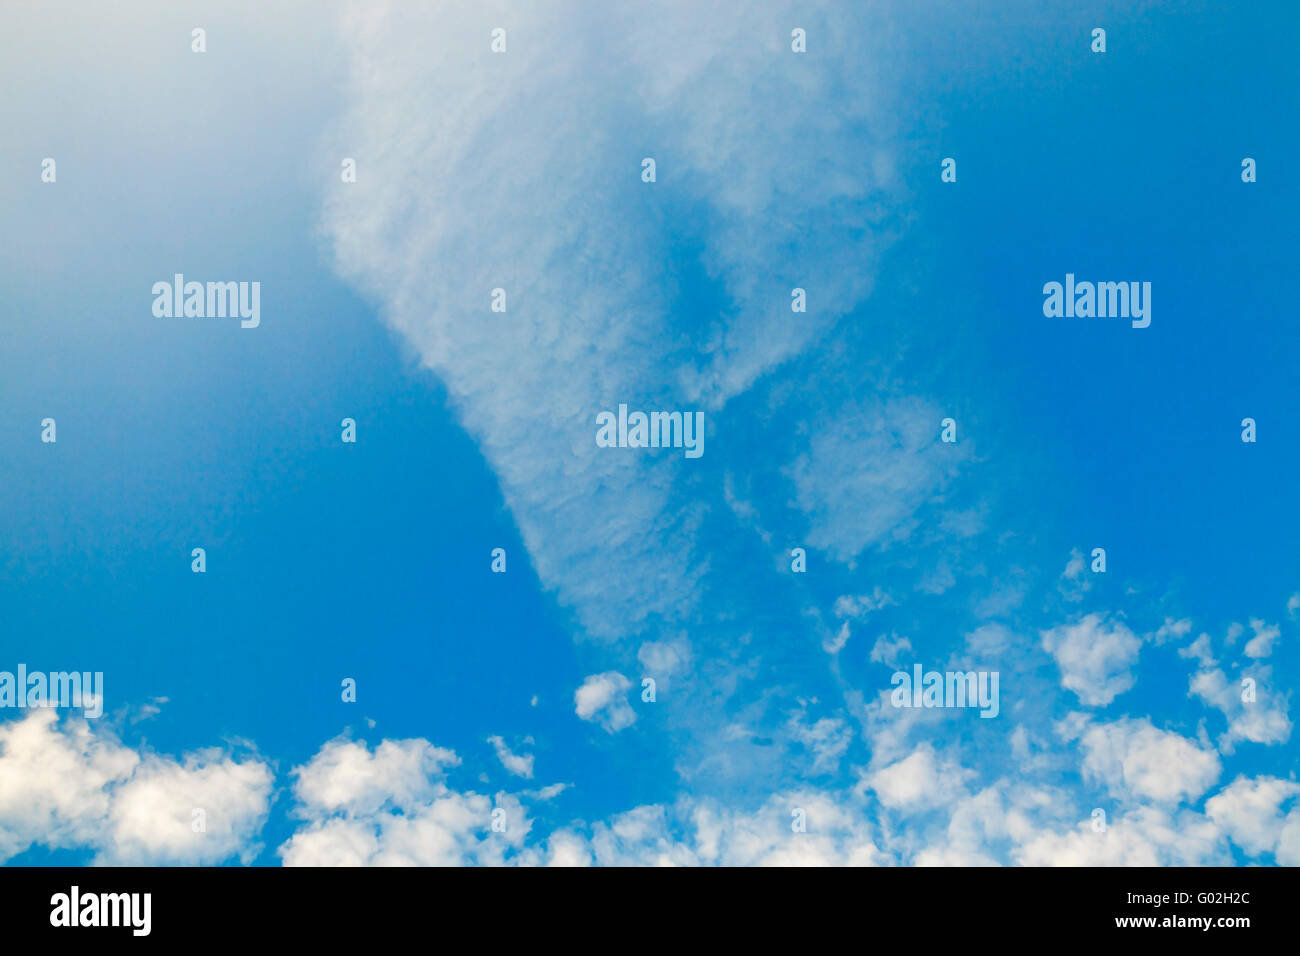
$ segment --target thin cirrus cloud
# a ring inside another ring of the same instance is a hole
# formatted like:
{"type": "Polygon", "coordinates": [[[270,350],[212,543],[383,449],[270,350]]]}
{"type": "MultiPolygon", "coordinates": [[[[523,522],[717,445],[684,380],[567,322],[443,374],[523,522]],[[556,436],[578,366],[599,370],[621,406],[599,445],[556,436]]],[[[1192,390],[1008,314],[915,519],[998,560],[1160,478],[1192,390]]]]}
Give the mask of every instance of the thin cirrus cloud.
{"type": "MultiPolygon", "coordinates": [[[[593,3],[558,3],[529,8],[466,4],[394,7],[378,22],[353,9],[350,96],[334,141],[358,158],[358,183],[327,196],[324,223],[339,271],[367,291],[448,389],[460,418],[493,468],[540,577],[596,636],[617,636],[687,615],[698,603],[697,524],[709,505],[685,490],[691,464],[678,455],[600,452],[594,442],[596,412],[617,406],[704,410],[711,438],[729,400],[812,341],[868,295],[897,199],[890,187],[890,129],[879,64],[860,49],[852,62],[835,48],[801,61],[783,55],[798,6],[656,4],[652,18],[593,3]],[[506,24],[508,55],[487,55],[488,32],[506,24]],[[813,290],[808,313],[790,313],[793,287],[813,290]],[[832,112],[816,108],[831,87],[849,104],[832,112]],[[657,183],[641,182],[641,159],[656,158],[657,183]],[[488,310],[494,288],[507,291],[507,313],[488,310]],[[717,50],[727,49],[732,65],[718,70],[717,50]]],[[[864,28],[872,16],[866,9],[848,15],[864,28]]]]}

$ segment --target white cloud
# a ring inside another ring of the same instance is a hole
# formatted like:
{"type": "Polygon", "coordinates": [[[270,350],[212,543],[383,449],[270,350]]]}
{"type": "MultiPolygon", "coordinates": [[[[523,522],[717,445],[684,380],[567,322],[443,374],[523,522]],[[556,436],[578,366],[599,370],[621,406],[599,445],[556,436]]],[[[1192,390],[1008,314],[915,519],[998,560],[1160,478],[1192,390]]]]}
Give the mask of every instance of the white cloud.
{"type": "Polygon", "coordinates": [[[897,603],[890,595],[877,585],[871,594],[853,595],[841,595],[835,601],[833,610],[837,617],[862,618],[873,612],[897,603]]]}
{"type": "Polygon", "coordinates": [[[38,844],[53,848],[93,849],[96,862],[113,865],[197,865],[218,863],[234,858],[249,863],[259,850],[255,840],[268,813],[273,776],[270,766],[253,755],[240,759],[227,752],[213,749],[188,754],[179,760],[123,745],[107,721],[90,722],[74,716],[59,720],[55,710],[34,710],[24,718],[0,724],[0,861],[38,844]]]}
{"type": "Polygon", "coordinates": [[[811,774],[821,774],[837,770],[852,741],[852,733],[844,719],[823,716],[814,722],[808,722],[806,707],[788,717],[786,728],[792,739],[808,750],[812,755],[811,774]]]}
{"type": "Polygon", "coordinates": [[[1231,861],[1218,828],[1204,817],[1191,811],[1174,811],[1164,807],[1140,806],[1109,821],[1104,831],[1093,830],[1091,818],[1066,831],[1046,829],[1033,834],[1014,850],[1013,859],[1017,864],[1027,866],[1139,866],[1143,867],[1229,865],[1231,861]]]}
{"type": "Polygon", "coordinates": [[[1075,548],[1071,550],[1068,562],[1058,581],[1058,590],[1068,601],[1079,601],[1091,588],[1091,582],[1086,572],[1086,563],[1082,552],[1075,548]]]}
{"type": "Polygon", "coordinates": [[[750,810],[734,809],[712,801],[684,799],[671,806],[642,806],[594,825],[587,839],[570,830],[552,840],[550,863],[572,865],[576,862],[593,862],[604,865],[847,866],[886,865],[891,859],[878,847],[878,835],[861,810],[842,797],[815,791],[797,791],[773,796],[761,806],[750,810]],[[805,825],[801,833],[792,826],[800,817],[805,825]]]}
{"type": "Polygon", "coordinates": [[[914,398],[898,398],[880,402],[867,402],[840,410],[828,425],[811,434],[807,450],[788,469],[794,483],[796,504],[809,518],[808,545],[829,552],[833,558],[849,564],[868,547],[908,538],[916,524],[915,512],[939,492],[966,454],[966,445],[942,444],[938,439],[940,410],[914,398]]]}
{"type": "Polygon", "coordinates": [[[874,792],[882,804],[888,808],[911,812],[949,803],[963,792],[964,783],[972,774],[953,760],[939,757],[930,745],[922,745],[908,756],[896,762],[869,772],[863,776],[863,783],[874,792]]]}
{"type": "Polygon", "coordinates": [[[1233,783],[1205,802],[1206,815],[1213,820],[1248,854],[1254,856],[1267,852],[1274,852],[1281,841],[1285,821],[1281,812],[1282,805],[1300,792],[1300,785],[1294,781],[1265,776],[1252,779],[1240,775],[1233,783]]]}
{"type": "Polygon", "coordinates": [[[1203,633],[1186,647],[1177,649],[1180,657],[1197,660],[1201,668],[1211,668],[1217,663],[1213,656],[1212,649],[1212,640],[1208,634],[1203,633]]]}
{"type": "Polygon", "coordinates": [[[638,660],[648,673],[659,681],[670,678],[686,669],[691,662],[691,651],[689,642],[682,637],[669,641],[656,641],[643,643],[638,651],[638,660]]]}
{"type": "Polygon", "coordinates": [[[849,621],[844,619],[841,623],[839,630],[832,634],[828,632],[822,642],[823,650],[832,655],[838,654],[846,645],[852,635],[849,621]]]}
{"type": "Polygon", "coordinates": [[[342,813],[352,815],[372,814],[388,806],[410,806],[429,799],[437,790],[437,781],[445,768],[459,765],[459,758],[452,751],[435,747],[424,739],[386,740],[372,751],[364,742],[336,739],[324,745],[308,764],[294,770],[294,794],[304,815],[342,813]]]}
{"type": "Polygon", "coordinates": [[[621,673],[610,671],[588,676],[575,693],[575,711],[578,717],[584,720],[597,723],[610,733],[616,733],[636,722],[636,714],[626,700],[626,695],[632,683],[621,673]]]}
{"type": "Polygon", "coordinates": [[[1015,643],[1015,636],[1007,627],[994,623],[983,625],[968,634],[965,641],[967,653],[974,658],[990,661],[999,659],[1010,651],[1015,643]]]}
{"type": "Polygon", "coordinates": [[[1163,625],[1154,633],[1152,640],[1158,645],[1162,645],[1172,640],[1180,639],[1192,630],[1193,624],[1190,619],[1175,620],[1171,618],[1165,618],[1163,625]]]}
{"type": "Polygon", "coordinates": [[[472,792],[458,792],[447,785],[446,771],[460,763],[454,752],[436,747],[425,739],[385,740],[372,750],[364,743],[339,739],[326,744],[309,762],[293,770],[294,815],[305,821],[277,851],[286,866],[366,866],[500,864],[521,850],[532,824],[517,797],[499,793],[495,799],[472,792]],[[504,810],[505,831],[493,829],[494,811],[504,810]]]}
{"type": "Polygon", "coordinates": [[[1267,625],[1262,619],[1251,619],[1250,624],[1255,636],[1244,646],[1244,652],[1247,657],[1256,659],[1268,657],[1272,652],[1274,644],[1280,636],[1280,629],[1274,625],[1267,625]]]}
{"type": "Polygon", "coordinates": [[[644,5],[645,15],[577,2],[510,8],[508,54],[490,56],[485,38],[492,23],[481,2],[394,5],[379,19],[368,4],[355,4],[345,25],[351,60],[345,115],[332,139],[358,155],[358,182],[327,193],[324,221],[339,271],[369,294],[446,386],[456,412],[495,472],[538,575],[592,634],[614,637],[689,615],[699,600],[694,528],[709,503],[679,489],[704,467],[673,452],[596,448],[594,416],[625,401],[638,408],[703,408],[708,432],[720,428],[726,403],[766,372],[801,351],[868,295],[892,207],[888,134],[895,115],[878,90],[879,71],[858,69],[863,41],[879,59],[892,55],[888,41],[865,27],[869,8],[824,28],[823,52],[796,67],[782,51],[794,0],[763,7],[725,2],[704,6],[679,0],[644,5]],[[679,302],[675,250],[685,250],[728,304],[707,322],[679,302]],[[813,303],[797,323],[784,318],[793,286],[809,288],[813,303]],[[808,116],[833,88],[844,110],[816,110],[816,135],[809,136],[808,116]],[[492,288],[506,289],[508,313],[492,313],[487,306],[492,288]],[[641,158],[654,153],[659,182],[641,183],[641,158]],[[728,49],[728,70],[717,70],[716,50],[728,49]],[[456,109],[428,110],[430,96],[456,109]],[[852,32],[854,57],[842,56],[852,32]]]}
{"type": "Polygon", "coordinates": [[[1164,803],[1196,799],[1220,776],[1221,764],[1217,754],[1176,733],[1159,729],[1147,719],[1126,719],[1115,722],[1086,726],[1079,741],[1084,754],[1082,769],[1085,777],[1101,783],[1117,798],[1133,796],[1164,803]]]}
{"type": "Polygon", "coordinates": [[[1131,670],[1138,660],[1141,642],[1122,622],[1106,622],[1100,614],[1094,613],[1072,624],[1060,626],[1041,632],[1043,648],[1054,657],[1061,672],[1063,687],[1074,692],[1085,705],[1104,706],[1133,686],[1135,680],[1131,670]]]}
{"type": "Polygon", "coordinates": [[[912,650],[912,645],[909,639],[905,637],[900,638],[896,635],[881,635],[874,644],[870,652],[869,658],[872,662],[883,663],[891,667],[898,668],[903,654],[910,654],[912,650]]]}
{"type": "Polygon", "coordinates": [[[1290,736],[1292,723],[1288,716],[1289,693],[1279,693],[1272,685],[1272,667],[1257,664],[1240,671],[1236,679],[1231,682],[1222,669],[1204,667],[1193,674],[1189,681],[1189,696],[1199,697],[1208,705],[1221,711],[1228,720],[1227,730],[1218,738],[1218,746],[1227,753],[1232,753],[1239,741],[1267,744],[1284,743],[1290,736]],[[1243,681],[1253,682],[1253,699],[1247,700],[1248,693],[1243,681]]]}
{"type": "Polygon", "coordinates": [[[534,763],[534,755],[523,755],[512,752],[500,735],[487,737],[487,742],[492,745],[498,759],[506,770],[514,775],[531,779],[533,775],[534,763]]]}

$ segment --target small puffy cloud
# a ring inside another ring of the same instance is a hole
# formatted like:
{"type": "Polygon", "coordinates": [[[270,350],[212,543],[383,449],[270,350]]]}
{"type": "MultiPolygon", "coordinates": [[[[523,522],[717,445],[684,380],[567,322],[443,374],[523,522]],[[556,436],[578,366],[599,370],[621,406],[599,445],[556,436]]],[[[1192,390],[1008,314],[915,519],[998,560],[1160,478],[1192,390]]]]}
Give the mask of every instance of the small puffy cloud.
{"type": "Polygon", "coordinates": [[[1268,657],[1272,652],[1274,644],[1280,636],[1280,629],[1276,626],[1267,625],[1262,619],[1251,619],[1250,624],[1255,636],[1245,645],[1244,652],[1246,656],[1255,659],[1268,657]]]}
{"type": "Polygon", "coordinates": [[[786,727],[791,738],[808,751],[813,757],[811,772],[815,774],[831,772],[838,769],[841,760],[851,744],[853,735],[845,721],[839,718],[824,717],[812,722],[808,721],[806,708],[789,716],[786,727]]]}
{"type": "Polygon", "coordinates": [[[1252,779],[1240,775],[1233,783],[1205,802],[1205,813],[1227,833],[1230,838],[1248,854],[1252,856],[1275,851],[1280,843],[1286,821],[1282,813],[1282,805],[1300,793],[1300,785],[1294,781],[1265,776],[1252,779]]]}
{"type": "Polygon", "coordinates": [[[677,639],[672,641],[657,641],[643,643],[638,651],[638,660],[649,675],[661,680],[668,678],[686,669],[691,662],[691,652],[689,643],[684,639],[677,639]]]}
{"type": "Polygon", "coordinates": [[[424,739],[385,740],[372,751],[362,742],[337,739],[324,745],[309,763],[292,771],[297,780],[293,789],[301,812],[308,814],[343,813],[353,815],[372,814],[387,806],[410,806],[428,800],[436,790],[435,780],[446,768],[460,764],[453,751],[435,747],[424,739]]]}
{"type": "Polygon", "coordinates": [[[885,607],[896,603],[890,595],[877,586],[870,595],[842,595],[835,600],[834,611],[837,617],[846,618],[860,618],[885,607]]]}
{"type": "Polygon", "coordinates": [[[498,759],[506,770],[512,774],[530,779],[533,777],[534,755],[522,755],[512,752],[502,737],[498,735],[487,737],[487,742],[493,746],[498,759]]]}
{"type": "Polygon", "coordinates": [[[308,763],[293,770],[294,815],[304,822],[277,851],[286,866],[445,866],[475,864],[498,864],[520,857],[531,824],[517,797],[502,793],[494,799],[482,794],[452,790],[446,782],[446,770],[459,764],[455,753],[418,739],[385,740],[372,750],[362,742],[336,740],[326,744],[308,763]],[[493,830],[498,813],[506,828],[493,830]]]}
{"type": "Polygon", "coordinates": [[[1291,810],[1281,830],[1278,843],[1275,850],[1276,863],[1281,866],[1294,867],[1300,866],[1300,806],[1291,810]]]}
{"type": "Polygon", "coordinates": [[[967,653],[973,657],[988,660],[999,659],[1010,651],[1015,641],[1013,633],[1004,625],[993,623],[981,626],[967,635],[965,641],[967,653]]]}
{"type": "Polygon", "coordinates": [[[851,636],[850,622],[844,619],[841,623],[839,630],[832,635],[828,633],[822,642],[823,650],[832,655],[838,654],[847,643],[851,636]]]}
{"type": "Polygon", "coordinates": [[[1189,683],[1189,696],[1199,697],[1208,705],[1221,711],[1228,720],[1227,730],[1218,740],[1218,747],[1231,754],[1239,740],[1268,745],[1285,742],[1290,736],[1292,725],[1288,715],[1289,694],[1280,694],[1273,688],[1271,666],[1255,665],[1241,671],[1237,680],[1231,681],[1221,668],[1203,668],[1191,676],[1189,683]]]}
{"type": "Polygon", "coordinates": [[[1215,666],[1217,661],[1213,658],[1211,637],[1203,632],[1199,637],[1186,647],[1177,650],[1180,657],[1197,660],[1201,668],[1209,668],[1215,666]]]}
{"type": "Polygon", "coordinates": [[[1077,694],[1082,703],[1092,706],[1104,706],[1133,686],[1135,681],[1132,670],[1138,659],[1141,642],[1124,623],[1105,620],[1101,615],[1094,613],[1072,624],[1060,626],[1041,632],[1042,646],[1056,661],[1061,673],[1061,685],[1077,694]]]}
{"type": "Polygon", "coordinates": [[[626,694],[632,683],[621,673],[610,671],[588,676],[575,693],[575,711],[578,717],[586,721],[597,723],[610,733],[616,733],[636,722],[636,714],[626,700],[626,694]]]}
{"type": "Polygon", "coordinates": [[[59,718],[54,710],[34,710],[22,719],[0,724],[0,860],[8,859],[37,843],[55,849],[93,849],[96,863],[115,865],[199,865],[220,863],[232,858],[249,863],[261,848],[255,842],[269,810],[273,776],[270,766],[252,754],[241,757],[216,748],[188,754],[179,759],[125,746],[107,721],[90,722],[76,717],[59,718]]]}
{"type": "Polygon", "coordinates": [[[877,663],[883,663],[891,667],[898,668],[903,655],[912,653],[912,644],[908,638],[892,634],[879,637],[870,651],[870,661],[877,663]]]}
{"type": "Polygon", "coordinates": [[[762,806],[741,810],[711,801],[684,798],[671,806],[641,806],[592,826],[589,838],[568,829],[551,838],[547,859],[552,865],[598,865],[863,866],[887,864],[891,859],[879,848],[874,830],[861,809],[830,793],[799,791],[771,796],[762,806]]]}
{"type": "Polygon", "coordinates": [[[1078,548],[1071,549],[1068,562],[1058,581],[1058,590],[1067,601],[1079,601],[1091,588],[1092,584],[1086,571],[1086,564],[1084,556],[1078,548]]]}
{"type": "Polygon", "coordinates": [[[1162,625],[1151,637],[1155,644],[1162,645],[1172,640],[1180,639],[1191,631],[1193,624],[1190,619],[1175,620],[1167,617],[1162,625]]]}
{"type": "Polygon", "coordinates": [[[273,773],[268,765],[254,758],[239,762],[217,749],[186,755],[181,762],[149,754],[114,794],[106,837],[96,861],[111,865],[212,865],[234,857],[248,865],[261,849],[258,837],[269,810],[273,773]]]}
{"type": "Polygon", "coordinates": [[[1083,772],[1085,777],[1102,784],[1117,798],[1133,796],[1163,803],[1176,803],[1184,799],[1195,800],[1218,779],[1221,769],[1218,754],[1177,733],[1160,729],[1145,719],[1121,719],[1115,722],[1086,726],[1080,738],[1080,746],[1084,753],[1083,772]]]}
{"type": "Polygon", "coordinates": [[[875,793],[882,805],[891,809],[911,812],[949,803],[963,792],[964,783],[972,774],[954,761],[942,758],[927,744],[922,744],[907,757],[863,775],[863,784],[875,793]]]}
{"type": "Polygon", "coordinates": [[[1026,866],[1202,866],[1231,864],[1231,860],[1218,827],[1202,815],[1186,810],[1178,811],[1145,804],[1107,822],[1106,830],[1094,831],[1090,818],[1065,831],[1046,829],[1026,833],[1011,855],[1015,863],[1026,866]]]}

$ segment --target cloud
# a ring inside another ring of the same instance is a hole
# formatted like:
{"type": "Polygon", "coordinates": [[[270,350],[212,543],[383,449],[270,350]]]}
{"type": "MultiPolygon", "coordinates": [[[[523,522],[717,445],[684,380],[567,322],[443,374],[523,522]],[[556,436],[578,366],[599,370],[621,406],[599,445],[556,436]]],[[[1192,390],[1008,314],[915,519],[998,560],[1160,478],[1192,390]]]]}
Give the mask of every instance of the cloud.
{"type": "Polygon", "coordinates": [[[704,409],[707,431],[723,428],[726,404],[765,373],[797,354],[868,295],[895,201],[890,144],[893,112],[878,90],[884,71],[859,68],[862,42],[884,59],[893,53],[867,26],[872,10],[848,12],[824,28],[822,53],[795,64],[786,47],[793,0],[760,9],[729,2],[702,7],[680,0],[644,5],[644,13],[576,2],[509,9],[508,53],[489,53],[490,6],[467,2],[393,5],[377,18],[369,4],[354,4],[344,28],[352,60],[346,107],[332,141],[358,160],[358,182],[327,194],[323,224],[339,271],[369,295],[444,384],[457,414],[493,469],[542,583],[572,608],[587,633],[613,638],[688,616],[699,602],[701,565],[693,559],[699,520],[715,500],[680,491],[704,465],[664,452],[596,448],[594,416],[625,401],[635,408],[704,409]],[[698,273],[721,305],[702,316],[679,284],[682,272],[698,273]],[[810,311],[788,322],[791,288],[809,289],[810,311]],[[507,290],[507,313],[493,313],[487,305],[494,287],[507,290]],[[657,158],[658,182],[641,182],[641,159],[657,158]],[[843,107],[830,114],[820,107],[831,89],[843,107]],[[726,48],[728,69],[717,70],[717,50],[726,48]],[[455,109],[428,110],[430,95],[455,109]]]}
{"type": "Polygon", "coordinates": [[[881,635],[874,644],[870,652],[869,658],[872,662],[885,664],[898,669],[901,655],[912,653],[912,645],[909,639],[905,637],[900,638],[895,635],[881,635]]]}
{"type": "Polygon", "coordinates": [[[521,755],[513,753],[506,744],[502,736],[491,736],[486,739],[493,747],[497,757],[507,771],[514,775],[531,779],[533,777],[534,755],[521,755]]]}
{"type": "Polygon", "coordinates": [[[304,822],[277,851],[285,866],[363,866],[501,864],[522,846],[531,824],[518,798],[501,793],[495,799],[472,792],[459,792],[447,785],[446,772],[460,763],[455,753],[419,739],[385,740],[372,749],[365,743],[340,739],[327,743],[309,762],[293,770],[294,815],[304,822]],[[493,829],[499,820],[505,829],[493,829]]]}
{"type": "Polygon", "coordinates": [[[691,661],[691,650],[689,642],[682,637],[674,640],[646,642],[639,648],[637,657],[640,664],[658,681],[662,681],[687,669],[691,661]]]}
{"type": "Polygon", "coordinates": [[[580,719],[597,723],[611,734],[619,732],[635,722],[636,714],[626,700],[626,694],[632,683],[621,673],[610,671],[588,676],[575,693],[575,712],[580,719]]]}
{"type": "Polygon", "coordinates": [[[1208,634],[1203,633],[1186,647],[1177,649],[1180,657],[1189,658],[1197,660],[1201,668],[1210,668],[1216,665],[1212,650],[1212,640],[1208,634]]]}
{"type": "Polygon", "coordinates": [[[1276,625],[1271,626],[1259,619],[1251,619],[1250,624],[1255,636],[1244,646],[1244,652],[1247,657],[1256,659],[1268,657],[1272,652],[1274,644],[1280,636],[1280,630],[1276,625]]]}
{"type": "Polygon", "coordinates": [[[1138,660],[1141,642],[1123,623],[1105,621],[1101,615],[1094,613],[1072,624],[1060,626],[1041,632],[1042,646],[1056,661],[1061,673],[1061,685],[1076,694],[1082,703],[1092,706],[1104,706],[1133,686],[1135,679],[1131,670],[1138,660]]]}
{"type": "Polygon", "coordinates": [[[813,774],[822,774],[837,770],[853,739],[852,732],[843,718],[823,717],[811,723],[807,718],[807,706],[789,716],[786,728],[792,739],[804,747],[814,757],[809,771],[813,774]]]}
{"type": "Polygon", "coordinates": [[[878,846],[878,833],[859,807],[834,794],[804,790],[775,795],[754,809],[737,809],[712,801],[685,798],[669,806],[653,805],[639,807],[593,825],[588,835],[572,829],[557,831],[548,842],[547,861],[549,865],[804,866],[867,866],[888,864],[892,859],[878,846]]]}
{"type": "Polygon", "coordinates": [[[872,594],[852,595],[842,595],[836,599],[834,606],[834,612],[838,617],[861,618],[887,606],[896,604],[895,600],[877,585],[872,594]]]}
{"type": "Polygon", "coordinates": [[[372,751],[364,742],[337,739],[326,744],[309,763],[292,771],[296,781],[293,788],[300,812],[308,815],[341,813],[352,816],[373,814],[388,806],[405,807],[427,800],[437,792],[438,780],[445,769],[459,764],[459,758],[452,751],[436,747],[422,739],[396,741],[386,740],[372,751]]]}
{"type": "Polygon", "coordinates": [[[60,721],[54,710],[34,710],[21,719],[0,724],[0,860],[7,859],[36,844],[57,848],[93,850],[95,862],[110,865],[200,865],[221,863],[234,857],[248,864],[261,849],[255,840],[269,811],[273,774],[270,766],[252,754],[241,757],[214,748],[184,755],[180,760],[123,745],[107,721],[90,722],[71,716],[60,721]]]}
{"type": "Polygon", "coordinates": [[[1223,669],[1203,667],[1191,676],[1189,683],[1189,696],[1199,697],[1208,705],[1222,711],[1228,722],[1227,730],[1218,738],[1218,746],[1227,753],[1231,753],[1239,741],[1267,744],[1286,742],[1293,727],[1288,715],[1289,695],[1277,692],[1272,685],[1272,668],[1264,665],[1254,665],[1240,671],[1237,679],[1231,682],[1223,669]]]}
{"type": "Polygon", "coordinates": [[[1089,819],[1066,831],[1045,830],[1034,833],[1013,851],[1014,862],[1024,866],[1138,866],[1143,867],[1228,865],[1231,861],[1218,828],[1198,813],[1142,805],[1108,822],[1104,831],[1095,831],[1089,819]]]}
{"type": "Polygon", "coordinates": [[[1077,548],[1073,548],[1066,566],[1058,581],[1058,590],[1067,601],[1078,602],[1091,588],[1092,584],[1086,572],[1087,566],[1083,554],[1077,548]]]}
{"type": "Polygon", "coordinates": [[[1080,745],[1084,753],[1082,768],[1085,777],[1102,784],[1117,798],[1136,797],[1162,803],[1176,803],[1184,799],[1195,800],[1217,779],[1221,771],[1221,763],[1217,754],[1176,733],[1159,729],[1147,719],[1127,719],[1088,726],[1080,736],[1080,745]]]}
{"type": "Polygon", "coordinates": [[[862,781],[877,797],[885,807],[898,810],[914,811],[946,804],[963,792],[963,784],[972,775],[953,760],[942,758],[928,745],[922,745],[907,757],[866,774],[862,781]]]}
{"type": "Polygon", "coordinates": [[[913,397],[847,406],[809,437],[808,450],[794,461],[788,470],[795,486],[796,505],[809,519],[808,545],[828,551],[835,560],[849,563],[869,547],[907,539],[915,526],[914,513],[939,492],[965,455],[965,445],[950,445],[939,442],[941,414],[935,407],[913,397]]]}
{"type": "Polygon", "coordinates": [[[1152,638],[1157,645],[1163,645],[1171,640],[1180,639],[1192,630],[1193,625],[1190,619],[1175,620],[1171,618],[1165,618],[1164,622],[1161,627],[1157,630],[1152,638]]]}
{"type": "Polygon", "coordinates": [[[1283,829],[1287,822],[1281,811],[1282,805],[1300,793],[1300,785],[1294,781],[1265,776],[1251,779],[1243,775],[1237,777],[1233,783],[1205,802],[1206,815],[1213,820],[1247,853],[1254,856],[1267,852],[1275,852],[1282,840],[1283,829]]]}

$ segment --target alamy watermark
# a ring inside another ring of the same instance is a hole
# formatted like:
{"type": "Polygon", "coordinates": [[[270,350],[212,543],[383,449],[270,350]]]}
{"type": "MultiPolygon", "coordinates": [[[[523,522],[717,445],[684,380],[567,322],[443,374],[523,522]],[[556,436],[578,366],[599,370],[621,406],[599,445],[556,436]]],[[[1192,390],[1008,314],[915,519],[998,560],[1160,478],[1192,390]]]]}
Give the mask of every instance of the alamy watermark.
{"type": "Polygon", "coordinates": [[[1042,289],[1044,295],[1043,312],[1045,317],[1088,318],[1132,318],[1132,328],[1147,328],[1151,322],[1151,282],[1076,281],[1074,273],[1066,273],[1064,284],[1054,281],[1047,282],[1042,289]]]}
{"type": "Polygon", "coordinates": [[[914,664],[913,672],[896,671],[890,680],[895,689],[891,692],[891,704],[896,707],[980,707],[980,718],[995,718],[1000,711],[999,690],[999,671],[933,671],[923,672],[922,664],[914,664]]]}
{"type": "Polygon", "coordinates": [[[0,671],[0,707],[35,708],[81,708],[86,718],[97,718],[103,715],[103,672],[52,672],[28,671],[25,664],[19,663],[16,672],[0,671]]]}
{"type": "Polygon", "coordinates": [[[704,412],[656,411],[650,412],[634,411],[629,414],[627,404],[619,404],[617,415],[610,411],[602,411],[596,415],[596,443],[598,447],[663,448],[684,448],[686,458],[700,458],[704,451],[704,412]]]}
{"type": "Polygon", "coordinates": [[[155,297],[152,310],[155,317],[240,317],[242,328],[256,328],[260,323],[260,282],[232,281],[203,283],[195,281],[186,282],[183,274],[174,274],[172,282],[161,280],[153,284],[152,293],[155,297]]]}

